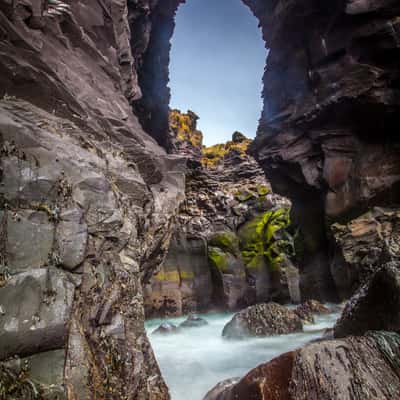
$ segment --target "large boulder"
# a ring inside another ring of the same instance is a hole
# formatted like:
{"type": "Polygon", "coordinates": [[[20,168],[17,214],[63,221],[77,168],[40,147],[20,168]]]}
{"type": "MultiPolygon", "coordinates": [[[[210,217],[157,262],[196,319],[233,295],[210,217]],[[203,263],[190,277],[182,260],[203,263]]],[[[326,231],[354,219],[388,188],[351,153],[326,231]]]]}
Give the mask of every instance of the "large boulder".
{"type": "Polygon", "coordinates": [[[251,306],[234,315],[230,322],[227,323],[223,329],[222,336],[229,339],[238,339],[253,336],[268,336],[301,332],[303,328],[301,319],[292,311],[287,308],[276,303],[264,303],[251,306]]]}
{"type": "Polygon", "coordinates": [[[239,382],[240,378],[230,378],[220,382],[216,385],[210,390],[207,393],[203,399],[204,400],[228,400],[229,393],[229,389],[231,389],[235,384],[239,382]]]}
{"type": "Polygon", "coordinates": [[[398,360],[400,353],[400,334],[382,332],[372,332],[362,337],[349,337],[344,339],[324,341],[308,345],[298,350],[284,354],[265,364],[259,366],[252,370],[236,384],[226,386],[224,390],[216,391],[215,397],[208,397],[207,400],[319,400],[323,399],[336,400],[372,400],[376,399],[385,400],[397,399],[400,392],[400,366],[398,360]]]}
{"type": "Polygon", "coordinates": [[[361,335],[370,330],[384,330],[400,332],[400,264],[396,262],[392,262],[385,265],[376,272],[367,283],[360,288],[347,304],[340,318],[337,322],[334,328],[334,333],[335,337],[339,338],[351,335],[361,335]]]}
{"type": "Polygon", "coordinates": [[[331,311],[325,306],[321,303],[316,300],[314,300],[310,299],[299,305],[294,311],[302,320],[308,323],[313,323],[314,321],[314,315],[327,314],[331,311]]]}
{"type": "Polygon", "coordinates": [[[152,334],[161,335],[168,335],[172,334],[177,333],[179,329],[178,328],[176,325],[168,322],[164,322],[157,328],[152,332],[152,334]]]}
{"type": "Polygon", "coordinates": [[[179,327],[186,328],[196,328],[208,325],[208,322],[204,319],[194,314],[190,314],[185,321],[182,322],[179,326],[179,327]]]}

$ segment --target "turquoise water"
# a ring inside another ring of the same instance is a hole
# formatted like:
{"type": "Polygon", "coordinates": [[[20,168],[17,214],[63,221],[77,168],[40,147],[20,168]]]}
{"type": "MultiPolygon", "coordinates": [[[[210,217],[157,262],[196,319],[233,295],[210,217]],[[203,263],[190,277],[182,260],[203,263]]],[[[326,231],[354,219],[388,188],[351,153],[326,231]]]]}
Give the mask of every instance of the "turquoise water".
{"type": "Polygon", "coordinates": [[[324,329],[332,327],[338,317],[337,313],[316,317],[316,323],[312,325],[305,325],[303,333],[284,335],[266,338],[253,338],[240,341],[227,341],[221,338],[221,334],[223,327],[231,318],[233,314],[228,313],[220,314],[215,313],[211,314],[199,315],[208,321],[209,325],[197,328],[187,328],[176,334],[166,336],[150,334],[163,322],[168,321],[177,325],[186,318],[153,319],[146,322],[146,328],[157,359],[166,382],[169,387],[172,400],[202,400],[205,394],[216,384],[224,379],[243,376],[251,369],[270,360],[278,355],[301,346],[313,339],[321,337],[324,329]]]}

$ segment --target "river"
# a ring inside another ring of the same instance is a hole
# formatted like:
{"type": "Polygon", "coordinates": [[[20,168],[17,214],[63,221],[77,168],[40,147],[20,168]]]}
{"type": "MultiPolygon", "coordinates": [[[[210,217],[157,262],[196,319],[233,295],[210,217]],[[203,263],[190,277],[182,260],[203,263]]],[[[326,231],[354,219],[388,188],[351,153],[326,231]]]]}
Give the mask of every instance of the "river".
{"type": "MultiPolygon", "coordinates": [[[[196,328],[186,328],[175,334],[165,336],[151,334],[165,319],[154,319],[146,321],[146,328],[157,359],[166,382],[169,387],[172,400],[202,400],[205,394],[216,384],[224,379],[243,376],[250,370],[260,364],[268,361],[280,354],[298,348],[313,339],[321,337],[324,329],[332,327],[340,314],[334,313],[316,317],[315,324],[304,326],[304,332],[300,333],[263,338],[254,338],[238,341],[229,341],[222,338],[221,333],[224,326],[232,317],[233,313],[211,313],[200,316],[207,320],[209,324],[205,326],[196,328]]],[[[177,325],[186,319],[182,318],[170,318],[166,320],[177,325]]]]}

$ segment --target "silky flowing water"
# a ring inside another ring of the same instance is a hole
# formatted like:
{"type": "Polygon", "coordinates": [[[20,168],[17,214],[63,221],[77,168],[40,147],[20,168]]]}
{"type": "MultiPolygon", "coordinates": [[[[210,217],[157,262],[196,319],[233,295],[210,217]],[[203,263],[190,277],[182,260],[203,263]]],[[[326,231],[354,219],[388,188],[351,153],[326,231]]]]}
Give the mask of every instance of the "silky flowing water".
{"type": "Polygon", "coordinates": [[[146,321],[146,328],[157,359],[166,382],[169,387],[172,400],[202,400],[205,394],[216,384],[224,379],[243,376],[250,370],[260,364],[268,361],[282,353],[295,349],[314,339],[321,337],[325,329],[333,326],[339,314],[335,313],[316,317],[315,324],[303,326],[305,331],[301,333],[264,338],[255,338],[238,341],[231,341],[225,340],[220,336],[224,326],[231,318],[233,314],[224,313],[200,315],[210,324],[202,327],[182,329],[179,333],[164,336],[150,334],[163,322],[168,321],[177,325],[186,319],[184,318],[155,319],[146,321]]]}

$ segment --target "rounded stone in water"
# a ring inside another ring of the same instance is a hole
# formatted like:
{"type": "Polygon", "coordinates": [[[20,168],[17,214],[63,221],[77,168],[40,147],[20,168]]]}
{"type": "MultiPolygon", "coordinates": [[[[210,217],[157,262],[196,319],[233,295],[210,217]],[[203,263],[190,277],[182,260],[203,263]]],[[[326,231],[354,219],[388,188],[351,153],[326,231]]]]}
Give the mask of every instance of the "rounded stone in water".
{"type": "Polygon", "coordinates": [[[164,322],[156,329],[152,332],[152,334],[165,335],[173,334],[177,332],[178,332],[179,328],[176,325],[169,322],[164,322]]]}
{"type": "Polygon", "coordinates": [[[199,327],[203,326],[208,325],[208,322],[204,319],[200,317],[195,314],[190,314],[186,320],[179,325],[179,327],[187,328],[188,327],[199,327]]]}

